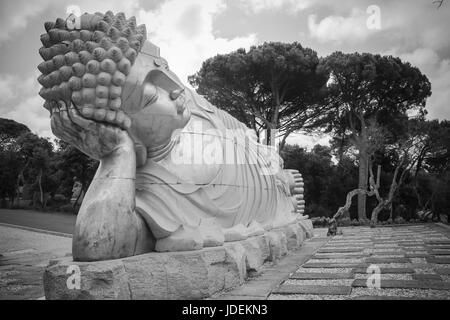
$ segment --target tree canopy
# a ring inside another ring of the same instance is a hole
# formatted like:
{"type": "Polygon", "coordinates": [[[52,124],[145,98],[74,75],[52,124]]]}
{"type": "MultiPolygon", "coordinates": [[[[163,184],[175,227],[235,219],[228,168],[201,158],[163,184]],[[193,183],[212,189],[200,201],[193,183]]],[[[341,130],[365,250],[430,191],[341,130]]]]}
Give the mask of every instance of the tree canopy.
{"type": "Polygon", "coordinates": [[[91,159],[73,147],[59,140],[54,144],[48,139],[40,137],[33,133],[24,125],[9,119],[0,119],[0,199],[5,207],[5,198],[9,199],[9,206],[13,206],[15,200],[19,194],[20,187],[24,187],[24,191],[33,203],[33,207],[45,208],[49,199],[53,198],[57,192],[70,200],[73,186],[75,181],[81,182],[82,190],[86,191],[95,173],[97,162],[91,159]]]}
{"type": "MultiPolygon", "coordinates": [[[[330,75],[325,103],[330,107],[329,120],[326,126],[326,131],[333,135],[334,141],[333,145],[338,147],[338,153],[341,157],[346,147],[354,147],[358,151],[359,169],[359,178],[358,189],[367,190],[368,182],[369,159],[377,149],[373,141],[378,141],[381,145],[399,140],[406,134],[409,115],[414,111],[416,117],[423,118],[426,113],[425,106],[426,100],[431,94],[431,85],[427,77],[409,63],[402,62],[398,57],[376,55],[367,53],[357,53],[347,54],[340,52],[335,52],[320,61],[319,68],[330,75]]],[[[358,196],[358,206],[359,218],[366,218],[366,195],[361,192],[358,196]]]]}
{"type": "Polygon", "coordinates": [[[23,124],[17,122],[13,120],[9,119],[0,118],[0,147],[3,149],[7,143],[11,142],[22,134],[24,133],[31,132],[29,128],[23,124]]]}
{"type": "Polygon", "coordinates": [[[190,83],[203,95],[216,106],[228,112],[254,130],[259,134],[263,130],[269,130],[268,143],[270,139],[270,131],[274,129],[279,130],[283,145],[288,135],[297,130],[315,127],[323,114],[322,109],[328,107],[324,104],[319,105],[318,101],[322,98],[323,90],[328,78],[327,74],[318,72],[319,59],[316,52],[297,43],[267,42],[261,45],[251,47],[249,51],[242,49],[223,55],[218,55],[205,61],[199,71],[189,78],[190,83]]]}

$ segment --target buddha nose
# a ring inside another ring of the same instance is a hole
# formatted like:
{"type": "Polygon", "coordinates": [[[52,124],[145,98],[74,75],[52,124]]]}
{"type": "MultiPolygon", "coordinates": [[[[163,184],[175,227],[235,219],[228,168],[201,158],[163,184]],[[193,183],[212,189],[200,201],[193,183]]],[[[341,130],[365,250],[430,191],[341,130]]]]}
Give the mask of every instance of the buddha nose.
{"type": "Polygon", "coordinates": [[[183,92],[184,94],[185,89],[178,89],[173,91],[170,93],[170,97],[174,102],[183,92]]]}
{"type": "Polygon", "coordinates": [[[185,110],[185,104],[186,100],[184,96],[180,96],[176,101],[176,105],[177,111],[178,114],[182,114],[185,110]]]}

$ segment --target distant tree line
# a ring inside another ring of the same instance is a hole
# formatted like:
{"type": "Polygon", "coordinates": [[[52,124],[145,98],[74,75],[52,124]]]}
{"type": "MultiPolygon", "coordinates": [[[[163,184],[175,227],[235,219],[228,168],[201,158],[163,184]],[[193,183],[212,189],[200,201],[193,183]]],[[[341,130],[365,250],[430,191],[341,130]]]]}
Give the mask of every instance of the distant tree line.
{"type": "Polygon", "coordinates": [[[411,216],[418,210],[432,210],[435,214],[444,213],[447,207],[447,198],[443,198],[448,187],[448,141],[445,134],[448,122],[426,121],[426,102],[431,93],[431,84],[426,76],[417,68],[397,57],[366,53],[349,53],[335,52],[326,57],[319,57],[315,51],[296,42],[290,43],[269,42],[264,44],[213,57],[205,61],[200,70],[189,78],[191,85],[218,107],[227,111],[259,133],[267,129],[269,138],[263,142],[269,143],[278,137],[280,151],[285,160],[285,167],[299,170],[305,177],[306,203],[308,213],[313,216],[329,216],[352,213],[353,218],[360,220],[371,219],[375,223],[380,219],[392,219],[398,211],[411,216]],[[309,152],[297,147],[285,145],[287,138],[292,132],[325,133],[331,136],[331,148],[317,146],[309,152]],[[355,215],[355,204],[351,201],[354,195],[358,197],[355,215]],[[278,135],[274,137],[270,134],[275,128],[278,135]]]}
{"type": "Polygon", "coordinates": [[[56,210],[63,207],[76,213],[78,202],[70,203],[74,183],[78,182],[81,190],[86,192],[96,170],[97,163],[73,147],[62,141],[58,140],[55,145],[47,139],[33,134],[28,127],[13,120],[0,118],[0,206],[4,208],[22,207],[47,210],[52,208],[56,210]],[[20,197],[25,201],[19,201],[20,197]]]}
{"type": "MultiPolygon", "coordinates": [[[[414,166],[409,170],[405,165],[405,161],[399,155],[395,149],[385,148],[376,152],[373,158],[372,169],[375,173],[379,166],[384,169],[380,172],[378,193],[383,197],[389,196],[396,170],[402,162],[403,169],[397,176],[397,184],[403,173],[402,180],[392,197],[390,205],[382,208],[379,212],[377,219],[382,222],[391,219],[401,218],[407,221],[421,218],[416,213],[431,211],[431,218],[436,220],[445,215],[450,222],[450,120],[439,121],[435,120],[420,123],[421,127],[415,127],[420,137],[408,155],[409,159],[416,159],[414,166]]],[[[349,153],[337,158],[338,151],[337,147],[332,147],[317,145],[309,151],[297,146],[287,145],[282,153],[286,167],[298,169],[303,174],[305,185],[306,214],[315,217],[332,217],[340,206],[344,204],[347,193],[354,189],[358,182],[358,162],[356,156],[349,153]]],[[[369,219],[379,203],[378,199],[374,196],[368,198],[366,205],[369,219]]],[[[349,218],[358,219],[357,205],[355,201],[349,209],[349,218]]]]}
{"type": "MultiPolygon", "coordinates": [[[[392,219],[398,212],[407,217],[413,217],[417,211],[430,210],[436,215],[448,213],[450,185],[450,134],[448,121],[431,121],[426,119],[426,102],[431,93],[431,84],[426,76],[417,68],[397,57],[366,53],[349,53],[335,52],[326,57],[319,57],[313,49],[303,47],[300,43],[267,42],[261,45],[213,57],[205,61],[200,70],[189,78],[190,84],[216,106],[228,112],[254,130],[259,138],[263,131],[269,131],[265,143],[273,143],[278,137],[280,152],[287,168],[297,169],[304,175],[307,212],[313,216],[328,216],[349,214],[358,219],[371,219],[375,223],[380,219],[392,219]],[[286,144],[287,138],[294,132],[329,134],[331,147],[317,146],[310,151],[286,144]],[[351,201],[354,195],[358,197],[357,205],[351,201]]],[[[75,179],[86,191],[94,174],[97,164],[71,146],[58,140],[56,147],[47,140],[33,134],[23,125],[4,119],[0,122],[1,181],[0,198],[13,205],[21,186],[32,194],[33,205],[44,207],[59,194],[68,198],[75,179]]]]}

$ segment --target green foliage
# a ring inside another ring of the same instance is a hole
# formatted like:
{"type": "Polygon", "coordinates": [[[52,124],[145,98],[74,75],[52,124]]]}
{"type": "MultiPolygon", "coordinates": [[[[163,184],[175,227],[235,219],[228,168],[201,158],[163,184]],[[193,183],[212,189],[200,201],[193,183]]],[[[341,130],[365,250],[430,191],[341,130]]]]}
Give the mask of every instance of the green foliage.
{"type": "Polygon", "coordinates": [[[24,165],[22,156],[17,149],[17,141],[22,135],[30,133],[30,130],[24,125],[13,120],[0,118],[0,195],[0,200],[1,198],[4,205],[5,201],[5,198],[9,198],[11,203],[12,203],[17,193],[18,179],[24,165]]]}
{"type": "Polygon", "coordinates": [[[391,144],[402,139],[408,131],[408,113],[415,112],[418,119],[422,119],[426,113],[425,107],[427,98],[431,95],[431,85],[427,78],[419,69],[392,56],[383,56],[366,53],[345,54],[341,52],[336,52],[323,59],[317,69],[324,70],[330,75],[327,95],[323,102],[332,106],[328,114],[326,129],[333,137],[332,146],[338,149],[338,154],[342,155],[349,147],[354,146],[360,151],[366,151],[376,142],[383,144],[391,144]],[[370,132],[371,125],[376,129],[370,132]],[[375,134],[381,137],[371,137],[375,134]],[[373,139],[382,141],[371,141],[373,139]]]}
{"type": "Polygon", "coordinates": [[[32,185],[32,189],[35,193],[39,193],[38,202],[41,207],[45,207],[46,198],[45,197],[45,193],[51,193],[57,187],[57,182],[51,174],[52,170],[52,158],[54,155],[54,149],[52,143],[47,139],[39,137],[32,133],[24,133],[16,141],[19,156],[23,165],[21,174],[23,178],[28,184],[32,185]]]}
{"type": "Polygon", "coordinates": [[[82,189],[85,193],[94,176],[98,166],[98,162],[95,160],[90,158],[72,146],[59,139],[58,143],[59,149],[54,161],[57,163],[60,186],[58,192],[70,198],[72,194],[72,188],[75,181],[79,181],[82,185],[82,189]]]}
{"type": "MultiPolygon", "coordinates": [[[[415,110],[420,114],[424,115],[426,99],[431,95],[431,85],[426,76],[422,74],[418,68],[412,66],[408,63],[403,62],[398,58],[390,56],[383,56],[366,53],[345,54],[341,52],[336,52],[321,60],[320,68],[326,70],[331,76],[327,101],[338,108],[334,114],[337,120],[350,121],[352,117],[363,115],[364,119],[376,118],[378,123],[389,126],[398,134],[401,130],[398,126],[400,118],[409,110],[415,110]]],[[[361,128],[361,123],[355,122],[356,129],[361,128]]],[[[350,122],[344,124],[350,126],[350,122]]],[[[329,128],[331,132],[333,128],[329,128]]]]}
{"type": "Polygon", "coordinates": [[[319,60],[315,51],[311,49],[302,47],[298,42],[290,43],[272,42],[253,47],[247,52],[244,48],[228,54],[216,56],[205,61],[199,71],[189,78],[190,83],[197,89],[199,93],[206,96],[208,100],[219,108],[225,110],[258,133],[263,129],[272,129],[276,128],[286,136],[296,130],[309,127],[314,127],[321,114],[321,108],[316,104],[321,98],[321,92],[328,78],[326,74],[317,72],[319,60]]]}
{"type": "Polygon", "coordinates": [[[16,153],[9,149],[0,151],[0,199],[4,199],[6,198],[13,199],[16,195],[17,181],[21,166],[20,159],[16,153]]]}
{"type": "MultiPolygon", "coordinates": [[[[368,174],[368,163],[375,152],[387,145],[396,144],[397,155],[403,158],[401,145],[408,139],[408,113],[415,111],[418,118],[422,120],[426,113],[425,106],[426,100],[431,94],[431,85],[426,76],[421,73],[419,69],[395,57],[361,53],[345,54],[341,52],[335,52],[322,60],[318,68],[330,74],[327,96],[324,102],[332,107],[328,113],[329,119],[325,129],[333,136],[332,146],[337,149],[337,154],[340,158],[353,147],[358,152],[359,170],[358,188],[367,190],[368,174]]],[[[366,195],[360,194],[358,198],[358,214],[360,220],[366,217],[366,195]]]]}
{"type": "Polygon", "coordinates": [[[61,141],[57,143],[57,148],[47,139],[39,137],[29,131],[27,127],[12,120],[0,119],[0,135],[1,139],[0,148],[0,197],[3,206],[15,207],[14,200],[17,199],[19,187],[23,187],[22,199],[29,199],[35,209],[44,209],[48,207],[58,207],[67,203],[71,199],[73,183],[78,180],[82,185],[83,190],[86,191],[95,173],[98,163],[71,146],[61,141]],[[9,204],[5,200],[9,198],[9,204]]]}
{"type": "Polygon", "coordinates": [[[13,120],[9,119],[0,118],[0,148],[3,150],[6,146],[6,144],[13,143],[21,134],[30,132],[29,128],[24,125],[13,120]]]}
{"type": "Polygon", "coordinates": [[[306,204],[305,213],[313,217],[321,217],[319,216],[331,217],[335,214],[337,210],[342,204],[348,192],[353,189],[357,181],[357,167],[354,161],[345,156],[337,165],[332,160],[332,152],[330,148],[325,146],[317,145],[309,152],[297,146],[286,145],[282,153],[285,167],[298,170],[302,173],[305,185],[305,193],[304,195],[306,204]]]}

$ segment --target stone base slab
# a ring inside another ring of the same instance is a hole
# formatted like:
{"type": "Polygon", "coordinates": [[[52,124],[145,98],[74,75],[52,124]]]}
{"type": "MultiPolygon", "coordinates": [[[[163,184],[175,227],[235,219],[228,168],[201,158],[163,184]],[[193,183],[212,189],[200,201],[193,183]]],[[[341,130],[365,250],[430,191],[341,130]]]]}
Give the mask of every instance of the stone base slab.
{"type": "Polygon", "coordinates": [[[259,274],[264,263],[269,262],[275,262],[287,254],[288,250],[298,250],[306,238],[312,237],[312,224],[310,220],[299,220],[299,222],[283,228],[272,230],[263,235],[249,238],[245,240],[227,243],[220,247],[207,248],[197,251],[159,253],[155,252],[116,260],[89,262],[74,262],[71,257],[50,261],[44,273],[44,288],[46,299],[50,300],[65,299],[70,300],[111,299],[127,300],[158,299],[162,300],[185,299],[204,299],[220,292],[234,288],[243,284],[245,280],[255,274],[259,274]]]}

